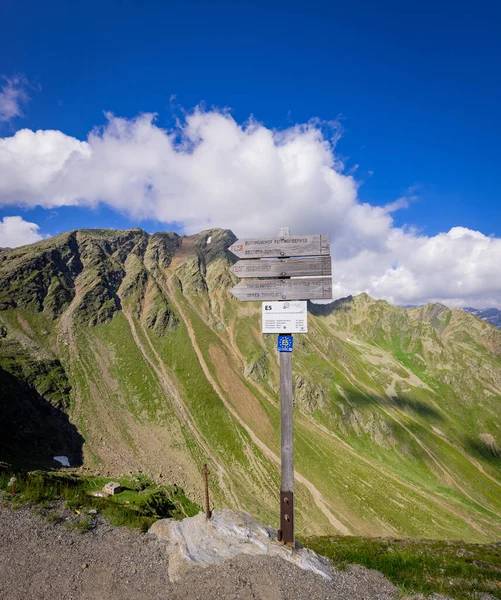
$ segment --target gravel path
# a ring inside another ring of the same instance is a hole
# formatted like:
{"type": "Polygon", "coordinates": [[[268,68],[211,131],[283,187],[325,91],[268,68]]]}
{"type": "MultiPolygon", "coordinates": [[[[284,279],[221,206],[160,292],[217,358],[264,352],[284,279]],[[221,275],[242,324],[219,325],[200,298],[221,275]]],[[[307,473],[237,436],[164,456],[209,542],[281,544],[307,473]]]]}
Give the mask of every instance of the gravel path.
{"type": "Polygon", "coordinates": [[[67,530],[67,525],[74,517],[73,513],[60,511],[64,518],[63,523],[53,524],[39,511],[28,508],[15,509],[0,506],[0,598],[8,600],[138,600],[234,599],[247,600],[345,600],[387,600],[395,598],[396,589],[380,573],[356,566],[336,572],[335,579],[331,582],[277,558],[257,557],[242,557],[211,568],[190,570],[180,582],[173,584],[168,579],[165,545],[151,536],[111,526],[98,517],[94,529],[85,533],[67,530]]]}

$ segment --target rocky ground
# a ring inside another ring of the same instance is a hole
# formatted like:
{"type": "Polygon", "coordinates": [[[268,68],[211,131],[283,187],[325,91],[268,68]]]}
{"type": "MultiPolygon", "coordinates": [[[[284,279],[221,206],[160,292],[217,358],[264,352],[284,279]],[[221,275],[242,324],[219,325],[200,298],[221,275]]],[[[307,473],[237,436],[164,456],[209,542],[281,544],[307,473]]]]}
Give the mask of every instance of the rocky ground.
{"type": "Polygon", "coordinates": [[[356,566],[343,571],[335,571],[332,582],[276,557],[258,556],[242,556],[219,565],[191,570],[175,584],[168,577],[168,561],[165,544],[153,536],[111,526],[98,516],[94,518],[93,528],[83,533],[71,527],[76,518],[74,513],[60,509],[56,512],[26,507],[15,509],[4,505],[0,510],[0,598],[12,600],[71,600],[124,600],[142,598],[150,600],[217,599],[265,600],[368,599],[382,600],[394,598],[397,590],[380,573],[356,566]]]}

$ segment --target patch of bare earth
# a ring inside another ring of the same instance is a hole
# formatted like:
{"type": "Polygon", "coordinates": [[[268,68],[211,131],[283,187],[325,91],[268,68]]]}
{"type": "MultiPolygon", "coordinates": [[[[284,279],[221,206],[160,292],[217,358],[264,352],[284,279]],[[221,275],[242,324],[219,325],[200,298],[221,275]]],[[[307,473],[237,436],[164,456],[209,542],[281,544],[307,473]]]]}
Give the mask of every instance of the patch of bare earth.
{"type": "Polygon", "coordinates": [[[272,440],[274,437],[273,427],[267,414],[260,404],[258,399],[254,395],[244,384],[238,375],[232,368],[229,363],[228,359],[222,349],[212,345],[209,349],[210,354],[218,379],[227,395],[228,398],[245,422],[251,427],[253,431],[260,431],[265,439],[272,440]]]}

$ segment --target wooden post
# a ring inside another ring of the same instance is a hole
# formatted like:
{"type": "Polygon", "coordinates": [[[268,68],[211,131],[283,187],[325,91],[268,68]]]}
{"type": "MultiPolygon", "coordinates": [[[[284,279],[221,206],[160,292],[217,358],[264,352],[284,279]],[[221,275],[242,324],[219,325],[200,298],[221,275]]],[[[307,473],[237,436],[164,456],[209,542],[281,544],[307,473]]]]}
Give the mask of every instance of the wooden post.
{"type": "Polygon", "coordinates": [[[292,352],[280,352],[280,399],[281,421],[281,489],[280,496],[281,508],[280,512],[281,534],[281,539],[289,545],[295,546],[294,529],[294,471],[293,448],[293,406],[292,383],[292,352]]]}
{"type": "MultiPolygon", "coordinates": [[[[280,352],[280,403],[281,425],[281,480],[280,503],[280,538],[288,545],[295,546],[294,527],[294,471],[293,448],[293,404],[292,381],[292,352],[280,352]]],[[[285,227],[278,230],[279,237],[285,237],[290,235],[290,229],[285,227]]]]}

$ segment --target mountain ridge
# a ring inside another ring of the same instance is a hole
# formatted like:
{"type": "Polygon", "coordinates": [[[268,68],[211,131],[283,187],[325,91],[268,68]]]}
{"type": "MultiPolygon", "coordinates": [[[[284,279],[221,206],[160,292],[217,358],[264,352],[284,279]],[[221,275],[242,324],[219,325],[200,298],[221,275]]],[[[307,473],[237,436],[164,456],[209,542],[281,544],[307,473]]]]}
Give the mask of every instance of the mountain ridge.
{"type": "MultiPolygon", "coordinates": [[[[200,494],[199,468],[208,461],[214,500],[274,522],[278,505],[279,467],[278,365],[273,336],[260,335],[258,306],[236,301],[228,292],[237,279],[227,269],[235,260],[227,250],[236,238],[229,230],[211,229],[192,236],[131,230],[78,230],[0,254],[0,403],[8,416],[0,419],[0,460],[21,460],[29,466],[52,465],[52,455],[68,454],[75,466],[112,474],[142,470],[156,478],[176,481],[195,497],[200,494]],[[55,435],[45,437],[36,431],[36,446],[42,459],[34,465],[15,414],[26,414],[31,421],[45,418],[55,435]],[[53,414],[35,417],[42,408],[58,411],[63,421],[53,414]]],[[[311,532],[456,537],[481,541],[501,536],[500,466],[501,332],[473,315],[436,304],[404,310],[363,294],[322,305],[309,303],[310,334],[297,337],[294,358],[295,429],[298,526],[311,532]]]]}

